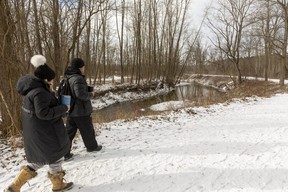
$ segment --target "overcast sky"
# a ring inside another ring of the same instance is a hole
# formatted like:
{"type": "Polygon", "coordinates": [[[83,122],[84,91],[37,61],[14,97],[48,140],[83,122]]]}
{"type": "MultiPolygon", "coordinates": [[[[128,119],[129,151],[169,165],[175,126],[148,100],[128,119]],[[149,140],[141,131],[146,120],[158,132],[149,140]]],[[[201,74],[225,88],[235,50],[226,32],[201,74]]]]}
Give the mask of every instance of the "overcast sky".
{"type": "MultiPolygon", "coordinates": [[[[197,30],[198,30],[205,14],[205,10],[209,7],[214,3],[215,3],[215,0],[192,0],[191,7],[191,16],[189,19],[193,26],[193,28],[197,28],[197,30]]],[[[206,44],[210,44],[210,40],[208,38],[209,31],[205,25],[201,27],[201,33],[202,39],[205,43],[206,44]]]]}
{"type": "Polygon", "coordinates": [[[192,20],[200,24],[203,18],[205,11],[206,8],[211,4],[212,0],[192,0],[191,7],[192,20]]]}

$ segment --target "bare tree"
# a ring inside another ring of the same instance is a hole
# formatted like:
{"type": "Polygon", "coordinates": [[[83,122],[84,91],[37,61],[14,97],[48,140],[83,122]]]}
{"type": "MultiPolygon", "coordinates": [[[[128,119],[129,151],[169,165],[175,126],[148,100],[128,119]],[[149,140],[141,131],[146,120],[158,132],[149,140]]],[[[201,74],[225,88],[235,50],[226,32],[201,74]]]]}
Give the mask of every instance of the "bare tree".
{"type": "MultiPolygon", "coordinates": [[[[53,14],[52,17],[52,27],[51,25],[52,31],[52,41],[54,46],[53,49],[53,59],[54,67],[55,71],[62,71],[62,67],[61,62],[62,64],[61,57],[61,49],[59,24],[58,22],[60,19],[60,10],[59,1],[57,0],[53,0],[52,5],[53,14]]],[[[59,75],[57,75],[55,79],[56,82],[60,81],[59,80],[59,75]]]]}
{"type": "Polygon", "coordinates": [[[197,42],[196,40],[196,44],[193,48],[192,53],[192,61],[195,66],[194,72],[198,74],[203,74],[205,70],[204,67],[205,62],[206,60],[207,48],[202,47],[201,38],[198,38],[197,42]]]}
{"type": "Polygon", "coordinates": [[[16,34],[15,45],[14,49],[17,50],[17,54],[19,59],[22,63],[20,66],[22,72],[29,71],[29,70],[31,66],[28,62],[24,62],[29,59],[32,54],[32,50],[29,33],[28,26],[28,17],[32,9],[29,5],[31,4],[31,1],[26,1],[23,0],[19,1],[14,1],[14,6],[16,10],[19,10],[17,12],[13,13],[14,17],[13,19],[17,22],[14,26],[16,30],[15,31],[16,34]]]}
{"type": "Polygon", "coordinates": [[[100,34],[102,27],[102,23],[100,18],[99,20],[96,14],[93,19],[94,24],[93,33],[93,42],[95,42],[91,45],[93,46],[92,56],[93,54],[92,59],[94,61],[94,65],[91,65],[92,70],[92,74],[94,74],[94,83],[96,83],[96,80],[98,76],[99,78],[99,82],[101,82],[101,72],[100,68],[101,60],[101,54],[102,54],[100,46],[100,34]]]}
{"type": "Polygon", "coordinates": [[[226,56],[234,65],[237,71],[238,81],[240,83],[242,82],[241,75],[242,77],[240,66],[239,64],[241,55],[241,47],[243,32],[245,29],[253,23],[253,13],[254,15],[253,4],[254,0],[219,0],[219,7],[214,9],[216,15],[214,15],[215,20],[210,17],[208,20],[210,28],[216,36],[216,40],[211,40],[212,43],[223,52],[226,56]]]}
{"type": "Polygon", "coordinates": [[[166,80],[165,81],[169,83],[175,83],[174,81],[178,72],[179,72],[180,58],[180,49],[181,49],[180,45],[181,39],[183,36],[183,32],[185,25],[184,26],[186,16],[190,2],[190,0],[180,0],[182,1],[177,1],[174,5],[172,1],[167,1],[166,7],[167,21],[167,29],[168,33],[167,44],[168,48],[166,53],[167,55],[167,62],[165,76],[166,80]]]}
{"type": "Polygon", "coordinates": [[[264,33],[265,51],[265,64],[264,73],[265,81],[269,80],[268,79],[268,68],[270,64],[270,56],[272,52],[271,49],[271,42],[270,25],[270,15],[271,10],[270,5],[270,0],[267,0],[265,5],[266,11],[266,19],[264,33]]]}
{"type": "MultiPolygon", "coordinates": [[[[141,1],[135,0],[131,1],[123,0],[119,2],[121,18],[117,18],[118,11],[113,13],[115,0],[77,0],[73,1],[67,0],[52,0],[48,1],[40,0],[3,0],[1,4],[1,59],[1,78],[2,82],[1,86],[1,108],[2,120],[11,124],[8,120],[21,119],[8,114],[18,114],[15,108],[10,108],[10,99],[14,103],[18,103],[18,94],[13,92],[16,81],[21,75],[30,71],[30,59],[33,54],[43,54],[47,58],[47,62],[56,71],[57,79],[62,75],[72,57],[81,57],[85,59],[87,66],[86,71],[91,83],[93,78],[95,84],[97,80],[105,82],[106,76],[113,75],[118,67],[115,63],[120,63],[121,82],[124,82],[124,76],[130,77],[130,82],[139,84],[143,82],[151,83],[154,79],[174,84],[181,75],[180,66],[189,61],[191,46],[189,38],[192,33],[187,28],[187,14],[191,0],[161,0],[141,1]],[[110,24],[116,16],[118,23],[116,28],[110,24]],[[7,112],[8,108],[12,111],[7,112]]],[[[200,43],[197,48],[201,48],[200,43]]],[[[197,58],[201,57],[200,53],[197,58]]]]}
{"type": "Polygon", "coordinates": [[[281,16],[283,23],[283,25],[281,26],[283,30],[280,30],[277,39],[277,43],[276,41],[275,46],[280,48],[281,50],[280,54],[281,59],[279,83],[280,83],[283,87],[286,74],[286,70],[287,70],[286,66],[287,60],[287,50],[288,32],[288,1],[286,0],[274,0],[273,2],[280,7],[281,11],[281,16]]]}
{"type": "MultiPolygon", "coordinates": [[[[43,54],[42,41],[41,43],[40,25],[39,27],[40,23],[38,13],[37,3],[36,0],[33,0],[33,10],[34,14],[35,26],[35,34],[36,38],[35,43],[38,49],[39,54],[43,54]]],[[[32,52],[31,55],[29,56],[32,56],[32,52]]],[[[57,10],[56,12],[58,12],[57,10]]],[[[28,27],[28,24],[27,25],[28,27]]]]}
{"type": "Polygon", "coordinates": [[[123,56],[124,42],[124,33],[125,15],[125,0],[122,0],[121,3],[121,29],[119,32],[118,14],[117,16],[118,11],[116,11],[116,25],[117,33],[119,41],[119,46],[120,52],[119,50],[120,58],[120,63],[121,75],[120,73],[121,79],[121,83],[124,83],[124,60],[123,56]]]}
{"type": "Polygon", "coordinates": [[[0,66],[1,67],[0,74],[0,111],[1,119],[0,124],[1,128],[2,136],[10,136],[15,135],[20,132],[21,128],[20,113],[21,99],[16,91],[15,86],[21,71],[19,67],[20,65],[16,52],[14,48],[15,36],[15,24],[12,19],[10,7],[8,0],[2,0],[0,3],[0,66]]]}

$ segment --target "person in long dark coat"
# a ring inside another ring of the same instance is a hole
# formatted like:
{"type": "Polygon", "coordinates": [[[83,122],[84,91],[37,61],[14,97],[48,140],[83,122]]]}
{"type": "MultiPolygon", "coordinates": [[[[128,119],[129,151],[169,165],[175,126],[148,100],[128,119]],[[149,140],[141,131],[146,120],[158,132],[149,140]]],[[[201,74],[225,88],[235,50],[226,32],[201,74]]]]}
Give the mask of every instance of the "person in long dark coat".
{"type": "Polygon", "coordinates": [[[20,77],[17,83],[16,88],[19,94],[23,96],[22,115],[22,121],[25,153],[28,164],[21,169],[20,173],[13,182],[6,190],[8,192],[20,192],[21,187],[30,179],[37,175],[36,171],[45,165],[49,165],[48,177],[52,183],[52,191],[65,191],[71,189],[73,185],[72,181],[68,183],[63,182],[63,178],[65,174],[62,168],[62,163],[64,159],[64,155],[70,150],[70,141],[62,118],[65,113],[70,109],[70,105],[66,105],[60,104],[53,93],[50,88],[53,84],[55,73],[46,63],[46,58],[41,55],[36,55],[31,58],[30,62],[35,68],[34,75],[30,74],[20,77]]]}

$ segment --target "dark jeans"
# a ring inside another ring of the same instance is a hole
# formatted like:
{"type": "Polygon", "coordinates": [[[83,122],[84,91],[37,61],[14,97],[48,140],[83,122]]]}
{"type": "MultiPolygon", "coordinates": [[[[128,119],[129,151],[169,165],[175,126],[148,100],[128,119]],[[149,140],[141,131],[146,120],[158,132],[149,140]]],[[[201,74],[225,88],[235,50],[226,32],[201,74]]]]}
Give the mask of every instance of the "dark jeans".
{"type": "Polygon", "coordinates": [[[94,129],[92,121],[92,117],[91,116],[73,117],[69,117],[68,115],[66,125],[68,134],[71,142],[71,148],[72,146],[72,142],[76,134],[78,129],[79,129],[82,139],[87,150],[92,150],[97,148],[98,147],[98,143],[97,143],[94,129]]]}

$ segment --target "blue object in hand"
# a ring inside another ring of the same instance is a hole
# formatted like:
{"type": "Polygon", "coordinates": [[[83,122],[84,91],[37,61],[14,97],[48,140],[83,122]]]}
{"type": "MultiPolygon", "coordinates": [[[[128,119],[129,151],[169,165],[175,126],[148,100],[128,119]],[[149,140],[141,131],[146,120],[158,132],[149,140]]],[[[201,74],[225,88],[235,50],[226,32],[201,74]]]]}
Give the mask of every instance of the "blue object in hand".
{"type": "Polygon", "coordinates": [[[68,105],[70,105],[71,101],[71,96],[69,95],[61,95],[61,104],[68,105]]]}

